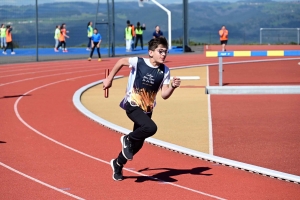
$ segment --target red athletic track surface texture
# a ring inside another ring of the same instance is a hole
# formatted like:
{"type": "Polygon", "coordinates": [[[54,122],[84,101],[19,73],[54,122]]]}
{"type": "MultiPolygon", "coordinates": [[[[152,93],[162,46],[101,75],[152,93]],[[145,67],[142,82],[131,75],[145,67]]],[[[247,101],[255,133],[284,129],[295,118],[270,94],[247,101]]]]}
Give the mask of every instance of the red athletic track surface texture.
{"type": "MultiPolygon", "coordinates": [[[[0,100],[1,104],[0,167],[0,186],[1,199],[73,199],[68,195],[72,194],[85,199],[216,199],[296,199],[300,194],[299,185],[219,165],[183,155],[147,144],[133,160],[127,164],[124,173],[126,179],[121,182],[116,182],[111,179],[112,171],[108,162],[118,154],[121,146],[119,140],[121,135],[105,128],[87,118],[77,111],[72,102],[72,96],[77,89],[87,84],[103,78],[105,68],[111,68],[117,59],[104,59],[102,63],[78,60],[74,61],[68,61],[6,65],[0,66],[0,100]],[[4,164],[27,175],[50,185],[46,186],[15,173],[4,167],[4,164]],[[141,176],[146,175],[162,180],[162,182],[141,176]],[[21,98],[17,97],[28,92],[29,93],[21,98]],[[58,191],[50,188],[52,186],[59,189],[58,191]],[[59,191],[68,192],[65,195],[59,191]]],[[[216,62],[216,59],[207,59],[202,55],[191,54],[183,56],[169,56],[167,63],[169,67],[197,64],[207,62],[216,62]]],[[[120,75],[128,75],[128,69],[119,72],[120,75]]]]}

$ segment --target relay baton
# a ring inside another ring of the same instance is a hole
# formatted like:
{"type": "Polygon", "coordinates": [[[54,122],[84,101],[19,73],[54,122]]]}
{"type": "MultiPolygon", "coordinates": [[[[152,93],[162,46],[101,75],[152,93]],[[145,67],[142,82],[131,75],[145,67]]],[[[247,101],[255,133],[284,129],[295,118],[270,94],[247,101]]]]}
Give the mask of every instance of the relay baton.
{"type": "MultiPolygon", "coordinates": [[[[109,94],[109,90],[107,87],[104,92],[104,97],[107,98],[108,98],[109,94]]],[[[105,80],[109,75],[109,69],[105,69],[105,80]]]]}

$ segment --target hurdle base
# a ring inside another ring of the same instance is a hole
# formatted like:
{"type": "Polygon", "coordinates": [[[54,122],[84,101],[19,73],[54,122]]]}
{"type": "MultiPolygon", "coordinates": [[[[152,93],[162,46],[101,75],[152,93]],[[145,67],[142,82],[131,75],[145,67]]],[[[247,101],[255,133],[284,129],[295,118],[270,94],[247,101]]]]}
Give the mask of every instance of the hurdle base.
{"type": "Polygon", "coordinates": [[[207,86],[205,90],[206,94],[300,94],[300,85],[298,86],[293,85],[291,86],[207,86]]]}

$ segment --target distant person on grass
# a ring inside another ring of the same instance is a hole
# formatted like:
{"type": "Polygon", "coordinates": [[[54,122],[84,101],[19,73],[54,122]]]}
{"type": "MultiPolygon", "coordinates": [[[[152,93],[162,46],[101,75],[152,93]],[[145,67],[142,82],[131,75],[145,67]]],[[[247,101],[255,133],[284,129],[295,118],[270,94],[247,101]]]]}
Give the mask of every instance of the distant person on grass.
{"type": "Polygon", "coordinates": [[[97,29],[96,27],[93,31],[93,35],[91,37],[91,46],[92,48],[90,53],[90,57],[88,59],[90,62],[93,55],[93,51],[94,53],[95,48],[97,48],[98,58],[99,63],[101,60],[100,48],[101,40],[102,39],[100,33],[99,34],[97,29]]]}
{"type": "Polygon", "coordinates": [[[123,167],[127,162],[128,160],[132,160],[134,155],[141,149],[144,143],[145,139],[152,136],[156,133],[157,129],[155,122],[151,119],[156,100],[156,96],[160,89],[162,99],[168,99],[172,94],[176,88],[180,86],[180,78],[174,77],[170,85],[170,71],[168,67],[163,65],[168,53],[168,41],[164,38],[156,38],[149,41],[148,48],[149,59],[137,57],[123,58],[116,63],[108,77],[103,82],[103,89],[107,89],[112,86],[113,78],[122,67],[127,66],[131,68],[125,96],[119,105],[125,110],[127,115],[134,123],[133,131],[127,135],[121,137],[122,150],[116,158],[111,160],[110,164],[113,170],[113,174],[112,178],[117,181],[123,180],[123,175],[122,171],[123,167]]]}
{"type": "Polygon", "coordinates": [[[13,49],[13,45],[12,34],[12,30],[13,30],[11,26],[9,25],[7,25],[6,30],[6,44],[7,44],[3,52],[3,54],[7,54],[6,51],[9,46],[11,50],[11,54],[14,55],[15,53],[13,49]]]}
{"type": "Polygon", "coordinates": [[[221,30],[219,30],[220,42],[222,46],[222,51],[226,51],[226,47],[228,40],[228,31],[225,26],[222,26],[221,30]]]}
{"type": "Polygon", "coordinates": [[[5,24],[1,24],[0,33],[0,37],[1,49],[3,49],[4,50],[7,44],[6,43],[6,29],[5,24]]]}

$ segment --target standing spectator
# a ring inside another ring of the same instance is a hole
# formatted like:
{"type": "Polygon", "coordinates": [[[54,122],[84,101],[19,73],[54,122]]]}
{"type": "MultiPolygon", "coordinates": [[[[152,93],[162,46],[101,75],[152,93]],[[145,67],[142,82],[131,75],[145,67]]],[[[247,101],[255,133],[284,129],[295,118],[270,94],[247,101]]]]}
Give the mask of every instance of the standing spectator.
{"type": "Polygon", "coordinates": [[[85,50],[90,51],[91,47],[91,42],[92,44],[91,40],[92,36],[94,31],[93,32],[92,22],[90,22],[92,21],[88,22],[87,28],[87,32],[88,42],[87,49],[85,50]]]}
{"type": "Polygon", "coordinates": [[[61,26],[61,35],[63,32],[64,36],[64,47],[63,52],[67,52],[66,43],[66,42],[65,38],[69,38],[69,36],[67,36],[67,32],[68,33],[70,32],[66,29],[66,25],[64,22],[61,26]]]}
{"type": "Polygon", "coordinates": [[[3,54],[7,54],[6,51],[9,46],[10,46],[11,50],[11,54],[15,54],[14,50],[13,52],[13,48],[12,33],[12,27],[9,25],[7,25],[6,30],[6,42],[7,44],[3,52],[3,54]]]}
{"type": "Polygon", "coordinates": [[[57,48],[59,44],[60,30],[60,25],[57,25],[55,31],[54,40],[55,38],[55,45],[54,50],[56,50],[56,48],[57,48]]]}
{"type": "Polygon", "coordinates": [[[1,24],[0,33],[0,37],[1,49],[3,49],[4,50],[6,46],[6,28],[4,24],[1,24]]]}
{"type": "Polygon", "coordinates": [[[135,48],[134,42],[135,40],[136,35],[135,30],[135,28],[133,24],[131,24],[132,32],[132,38],[131,49],[134,50],[135,48]]]}
{"type": "Polygon", "coordinates": [[[132,30],[131,25],[129,20],[127,20],[127,27],[125,28],[125,32],[126,48],[126,52],[130,52],[131,51],[132,35],[132,30]]]}
{"type": "Polygon", "coordinates": [[[135,30],[136,35],[135,46],[136,49],[137,45],[137,44],[139,40],[140,40],[142,51],[143,49],[143,31],[146,30],[145,24],[144,23],[141,27],[140,25],[140,21],[139,23],[138,21],[137,26],[135,30]]]}
{"type": "Polygon", "coordinates": [[[97,48],[98,58],[99,63],[101,60],[100,48],[101,40],[102,39],[100,33],[99,34],[97,29],[96,27],[93,31],[93,34],[91,38],[91,46],[92,48],[90,53],[90,57],[88,59],[90,62],[93,55],[93,51],[94,53],[95,48],[97,48]]]}
{"type": "Polygon", "coordinates": [[[59,44],[56,49],[55,52],[58,52],[58,50],[63,44],[63,50],[64,54],[66,52],[68,52],[66,48],[66,46],[65,37],[69,38],[68,34],[67,36],[66,34],[67,30],[66,32],[66,28],[65,24],[62,24],[60,31],[59,42],[59,44]]]}
{"type": "Polygon", "coordinates": [[[224,25],[223,25],[221,29],[220,31],[219,29],[220,42],[222,46],[222,51],[226,51],[226,47],[228,40],[228,31],[224,25]]]}
{"type": "Polygon", "coordinates": [[[161,31],[159,26],[158,25],[155,27],[155,31],[153,33],[153,39],[161,37],[163,37],[163,32],[161,31]]]}

